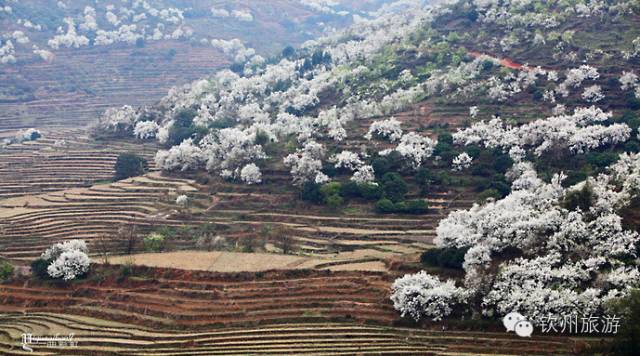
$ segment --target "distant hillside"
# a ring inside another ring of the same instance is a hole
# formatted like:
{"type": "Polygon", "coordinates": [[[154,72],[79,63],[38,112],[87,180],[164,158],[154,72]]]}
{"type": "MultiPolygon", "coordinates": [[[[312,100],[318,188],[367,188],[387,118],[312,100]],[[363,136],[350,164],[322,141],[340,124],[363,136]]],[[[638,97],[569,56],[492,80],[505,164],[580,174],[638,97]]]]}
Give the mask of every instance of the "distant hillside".
{"type": "Polygon", "coordinates": [[[167,1],[161,0],[116,2],[29,0],[0,2],[0,130],[42,125],[53,126],[86,123],[110,106],[128,103],[139,105],[149,104],[159,99],[173,85],[186,83],[236,61],[245,61],[253,56],[254,51],[265,56],[272,55],[288,45],[298,45],[332,28],[341,28],[350,24],[354,16],[369,17],[368,12],[378,9],[385,1],[364,1],[356,7],[342,6],[340,2],[280,0],[272,1],[167,1]]]}

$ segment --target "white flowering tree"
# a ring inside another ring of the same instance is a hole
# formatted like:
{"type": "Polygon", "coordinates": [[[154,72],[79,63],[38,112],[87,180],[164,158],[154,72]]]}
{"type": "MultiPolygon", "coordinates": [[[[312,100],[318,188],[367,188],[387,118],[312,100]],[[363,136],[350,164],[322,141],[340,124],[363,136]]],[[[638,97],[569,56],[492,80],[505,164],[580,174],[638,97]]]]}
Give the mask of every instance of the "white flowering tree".
{"type": "Polygon", "coordinates": [[[136,110],[132,106],[126,105],[120,108],[110,108],[99,118],[97,125],[97,130],[110,133],[123,133],[134,129],[137,120],[139,116],[136,110]]]}
{"type": "Polygon", "coordinates": [[[255,134],[250,134],[238,128],[227,128],[215,132],[204,138],[202,143],[204,156],[206,160],[206,168],[211,172],[218,172],[221,176],[231,178],[241,179],[241,170],[249,164],[267,157],[260,145],[255,144],[255,134]]]}
{"type": "MultiPolygon", "coordinates": [[[[435,146],[438,142],[414,132],[410,132],[402,136],[400,142],[394,150],[400,154],[403,157],[408,160],[409,164],[415,169],[419,168],[426,160],[428,158],[432,156],[435,146]]],[[[380,152],[381,155],[385,155],[391,152],[393,150],[387,150],[380,152]]]]}
{"type": "Polygon", "coordinates": [[[455,171],[461,171],[467,169],[471,166],[473,159],[472,157],[465,152],[463,152],[454,158],[452,162],[452,170],[455,171]]]}
{"type": "Polygon", "coordinates": [[[192,139],[186,139],[180,145],[175,146],[168,150],[161,150],[156,153],[155,160],[156,166],[164,170],[170,171],[179,170],[183,171],[199,169],[205,163],[205,156],[201,148],[194,144],[192,139]]]}
{"type": "Polygon", "coordinates": [[[243,182],[250,185],[254,184],[258,184],[262,182],[262,174],[260,169],[255,163],[250,163],[243,167],[240,173],[240,177],[243,182]]]}
{"type": "Polygon", "coordinates": [[[181,206],[179,207],[186,208],[189,204],[189,198],[188,196],[183,194],[184,195],[179,195],[176,199],[176,205],[181,206]]]}
{"type": "Polygon", "coordinates": [[[637,184],[640,180],[640,156],[623,154],[618,162],[611,166],[608,172],[567,189],[562,187],[563,175],[556,175],[549,184],[537,177],[532,165],[526,162],[517,163],[508,176],[513,180],[513,192],[503,199],[452,213],[438,225],[435,243],[441,247],[468,248],[463,265],[465,272],[465,288],[482,301],[478,308],[487,315],[503,315],[516,310],[524,313],[530,320],[537,322],[541,316],[580,313],[602,312],[609,300],[622,296],[632,287],[639,285],[636,245],[640,238],[637,232],[625,229],[617,212],[627,206],[638,194],[637,184]],[[571,205],[571,195],[586,191],[591,197],[589,206],[571,205]],[[517,258],[504,260],[498,256],[507,249],[518,251],[517,258]]]}
{"type": "Polygon", "coordinates": [[[371,140],[374,136],[385,138],[392,142],[398,141],[402,136],[403,132],[401,128],[401,122],[393,117],[387,120],[378,121],[374,121],[369,128],[368,132],[365,136],[366,139],[371,140]]]}
{"type": "Polygon", "coordinates": [[[456,287],[454,281],[450,280],[443,282],[436,276],[432,276],[423,271],[413,274],[408,274],[403,277],[398,279],[393,283],[391,299],[394,305],[394,308],[400,312],[402,316],[409,316],[417,321],[425,317],[437,321],[451,314],[454,308],[459,306],[466,302],[469,294],[464,288],[456,287]]]}
{"type": "Polygon", "coordinates": [[[299,149],[294,153],[287,156],[284,160],[284,164],[290,167],[294,184],[302,184],[309,181],[319,183],[326,183],[329,179],[322,171],[322,160],[325,155],[325,151],[324,146],[314,141],[310,141],[305,144],[303,148],[299,149]]]}
{"type": "Polygon", "coordinates": [[[614,124],[606,125],[606,121],[613,115],[593,106],[588,108],[577,108],[572,115],[564,114],[534,121],[520,126],[513,126],[507,125],[499,118],[495,118],[487,122],[483,121],[475,124],[468,128],[460,130],[453,135],[456,143],[467,145],[477,144],[490,148],[500,148],[507,152],[513,147],[517,146],[525,149],[529,149],[539,156],[548,151],[568,149],[571,153],[580,154],[604,146],[625,142],[630,138],[631,129],[625,124],[614,124]]]}
{"type": "Polygon", "coordinates": [[[159,126],[156,122],[152,121],[140,121],[135,124],[133,135],[140,139],[150,139],[155,138],[159,130],[159,126]]]}
{"type": "Polygon", "coordinates": [[[48,275],[52,278],[58,279],[62,279],[66,281],[72,280],[86,274],[89,270],[91,261],[88,255],[88,249],[84,240],[70,240],[64,242],[55,244],[49,248],[41,255],[41,259],[49,263],[47,270],[48,275]]]}

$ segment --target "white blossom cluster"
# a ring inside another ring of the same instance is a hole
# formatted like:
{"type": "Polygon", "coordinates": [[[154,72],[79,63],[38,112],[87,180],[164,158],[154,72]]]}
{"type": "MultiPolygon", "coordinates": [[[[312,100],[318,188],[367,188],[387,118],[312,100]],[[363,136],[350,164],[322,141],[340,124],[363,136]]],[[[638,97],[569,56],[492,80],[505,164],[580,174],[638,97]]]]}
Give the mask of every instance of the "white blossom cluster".
{"type": "Polygon", "coordinates": [[[171,147],[169,150],[161,150],[156,153],[155,160],[156,166],[168,171],[177,170],[183,171],[196,170],[202,167],[205,161],[205,157],[201,148],[194,144],[192,139],[186,139],[179,145],[171,147]]]}
{"type": "Polygon", "coordinates": [[[76,28],[75,22],[73,18],[65,18],[64,21],[67,25],[67,32],[55,36],[48,41],[48,45],[54,49],[58,49],[62,47],[73,48],[78,48],[89,45],[89,40],[86,36],[78,34],[76,28]]]}
{"type": "Polygon", "coordinates": [[[478,144],[490,148],[501,148],[506,152],[515,147],[531,149],[538,156],[550,150],[566,149],[575,154],[581,154],[599,147],[625,142],[629,139],[632,130],[625,124],[618,124],[604,125],[604,121],[611,117],[611,113],[605,113],[600,109],[593,106],[588,108],[577,108],[572,115],[560,115],[538,120],[519,126],[506,125],[500,118],[495,118],[487,122],[481,121],[468,128],[460,130],[453,135],[456,143],[465,145],[478,144]]]}
{"type": "Polygon", "coordinates": [[[469,294],[466,290],[455,286],[454,282],[450,280],[445,282],[440,281],[437,277],[429,275],[423,271],[415,274],[408,274],[403,277],[398,279],[393,283],[391,299],[394,304],[394,308],[400,312],[402,316],[409,316],[417,321],[425,317],[438,321],[452,313],[454,307],[466,302],[469,294]]]}
{"type": "MultiPolygon", "coordinates": [[[[139,117],[138,113],[133,107],[126,105],[120,108],[110,108],[100,117],[96,125],[96,129],[104,132],[115,133],[125,132],[134,129],[137,125],[136,121],[139,117]]],[[[143,127],[149,128],[151,124],[143,124],[143,127]]],[[[140,126],[138,133],[142,128],[140,126]]]]}
{"type": "Polygon", "coordinates": [[[403,132],[401,128],[401,122],[392,116],[390,119],[379,121],[375,121],[371,124],[367,134],[365,136],[366,139],[371,140],[374,135],[381,137],[386,138],[392,142],[398,141],[402,136],[403,132]]]}
{"type": "Polygon", "coordinates": [[[66,281],[72,280],[87,273],[89,269],[91,261],[87,254],[88,250],[86,243],[82,240],[70,240],[64,242],[55,244],[46,250],[41,256],[41,258],[51,262],[47,268],[47,272],[51,278],[61,278],[66,281]]]}
{"type": "Polygon", "coordinates": [[[15,48],[11,40],[4,41],[4,44],[1,39],[0,42],[0,64],[11,64],[16,63],[15,50],[15,48]]]}
{"type": "Polygon", "coordinates": [[[600,76],[597,69],[588,65],[583,65],[577,68],[570,69],[567,71],[565,80],[554,90],[558,93],[564,97],[568,96],[571,88],[579,88],[585,80],[594,80],[599,78],[600,76]]]}
{"type": "Polygon", "coordinates": [[[637,75],[633,71],[627,72],[625,70],[619,80],[621,84],[621,90],[625,91],[628,90],[633,90],[636,98],[640,99],[640,82],[637,75]]]}
{"type": "Polygon", "coordinates": [[[566,189],[561,186],[563,175],[555,175],[550,183],[545,183],[538,178],[532,164],[524,161],[515,165],[510,174],[513,184],[513,192],[503,199],[452,213],[438,225],[436,243],[440,247],[468,248],[464,262],[466,291],[483,300],[478,307],[487,315],[504,315],[517,309],[535,323],[542,316],[550,314],[587,313],[601,312],[611,298],[623,296],[629,289],[640,283],[635,247],[640,237],[637,232],[625,229],[617,212],[628,205],[638,194],[637,186],[640,181],[640,155],[622,154],[618,162],[611,166],[608,172],[566,189]],[[569,210],[562,204],[567,195],[588,188],[592,190],[592,203],[587,212],[580,209],[569,210]],[[520,251],[520,256],[509,260],[499,259],[500,253],[507,249],[520,251]]]}
{"type": "Polygon", "coordinates": [[[245,166],[267,157],[260,145],[255,144],[255,134],[248,134],[247,132],[237,128],[227,128],[211,134],[204,138],[201,144],[203,157],[206,161],[206,169],[212,172],[219,172],[222,177],[235,179],[240,178],[245,182],[258,183],[258,181],[248,179],[251,177],[259,178],[259,169],[256,173],[252,165],[249,169],[245,166]],[[242,171],[245,171],[245,176],[242,178],[242,171]]]}
{"type": "Polygon", "coordinates": [[[176,199],[176,205],[180,206],[181,207],[187,207],[189,203],[189,197],[186,195],[179,195],[176,199]]]}
{"type": "Polygon", "coordinates": [[[294,184],[302,184],[306,182],[314,182],[320,184],[329,181],[329,177],[322,172],[322,160],[325,155],[325,149],[322,145],[314,141],[308,141],[302,148],[297,150],[296,152],[285,157],[284,162],[285,165],[291,167],[291,173],[293,177],[294,184]]]}
{"type": "MultiPolygon", "coordinates": [[[[219,72],[211,78],[196,81],[186,86],[173,88],[158,106],[161,115],[156,115],[156,126],[143,121],[145,116],[126,107],[121,112],[107,111],[98,126],[110,131],[132,131],[139,138],[155,136],[161,143],[167,142],[174,114],[184,109],[195,111],[194,125],[207,129],[210,134],[200,141],[191,140],[165,151],[158,152],[156,162],[162,170],[185,170],[203,167],[224,177],[249,182],[258,182],[260,176],[250,164],[266,157],[261,146],[254,143],[258,133],[273,142],[293,134],[301,144],[297,152],[285,158],[285,163],[289,166],[296,184],[307,181],[324,182],[329,179],[321,170],[325,156],[314,149],[316,142],[327,138],[336,141],[344,140],[347,136],[346,124],[355,119],[390,113],[403,109],[425,94],[424,88],[410,84],[413,80],[410,72],[406,72],[398,79],[408,86],[388,91],[381,100],[362,101],[358,100],[349,101],[342,107],[318,107],[320,95],[348,77],[358,68],[351,69],[344,53],[336,49],[352,51],[360,56],[364,50],[372,55],[379,49],[418,28],[421,23],[430,17],[430,10],[419,10],[410,16],[393,14],[371,21],[363,21],[357,25],[361,40],[355,41],[345,36],[355,33],[353,29],[321,40],[315,44],[306,44],[302,50],[310,54],[319,51],[333,60],[311,67],[306,75],[298,72],[305,59],[284,59],[274,64],[254,64],[254,52],[245,48],[239,40],[214,40],[213,44],[240,60],[251,58],[242,76],[227,70],[219,72]],[[220,123],[233,126],[223,129],[210,129],[220,123]]],[[[434,143],[431,139],[415,134],[403,134],[395,118],[372,125],[372,131],[393,141],[401,140],[396,150],[417,167],[432,154],[434,143]]],[[[371,182],[375,179],[372,167],[362,162],[352,167],[354,181],[371,182]]],[[[455,68],[463,73],[476,72],[480,63],[474,63],[473,67],[455,68]]],[[[220,10],[215,13],[224,15],[220,10]]]]}
{"type": "Polygon", "coordinates": [[[156,122],[152,121],[140,121],[136,123],[133,132],[134,136],[140,139],[148,139],[155,138],[159,130],[159,126],[156,122]]]}
{"type": "Polygon", "coordinates": [[[336,154],[335,154],[329,158],[329,162],[334,163],[335,168],[348,170],[354,172],[351,180],[358,183],[370,183],[375,184],[375,173],[372,166],[366,164],[359,154],[346,150],[336,154]]]}
{"type": "Polygon", "coordinates": [[[242,41],[236,38],[231,40],[215,39],[211,39],[210,44],[214,47],[220,49],[226,55],[231,58],[236,62],[246,62],[257,54],[254,48],[246,48],[242,41]]]}
{"type": "Polygon", "coordinates": [[[471,166],[473,159],[468,153],[464,152],[454,158],[452,162],[452,170],[455,171],[461,171],[467,169],[471,166]]]}
{"type": "Polygon", "coordinates": [[[425,162],[427,158],[431,157],[434,149],[437,142],[428,137],[426,137],[414,132],[410,132],[410,133],[403,135],[395,149],[390,149],[379,152],[382,155],[386,155],[394,151],[398,152],[402,156],[409,161],[410,165],[415,169],[419,168],[425,162]]]}

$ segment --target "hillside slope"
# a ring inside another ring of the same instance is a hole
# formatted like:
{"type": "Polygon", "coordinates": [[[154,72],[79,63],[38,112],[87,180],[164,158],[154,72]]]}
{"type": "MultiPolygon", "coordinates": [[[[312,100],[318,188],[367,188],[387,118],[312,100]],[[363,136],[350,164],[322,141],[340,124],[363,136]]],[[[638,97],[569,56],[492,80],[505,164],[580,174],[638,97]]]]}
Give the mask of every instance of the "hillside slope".
{"type": "Polygon", "coordinates": [[[341,28],[351,23],[353,15],[367,16],[368,12],[379,8],[385,1],[368,1],[360,4],[360,8],[335,4],[323,7],[292,0],[235,2],[231,1],[130,1],[113,4],[89,1],[9,1],[1,4],[0,19],[0,83],[0,130],[41,126],[73,126],[93,120],[108,107],[126,104],[143,105],[151,104],[166,94],[170,87],[197,79],[234,62],[238,54],[254,50],[267,57],[288,45],[298,45],[330,28],[341,28]]]}
{"type": "MultiPolygon", "coordinates": [[[[0,285],[0,295],[7,311],[39,312],[67,307],[86,316],[159,326],[251,323],[358,322],[502,331],[501,317],[517,309],[527,317],[538,334],[544,317],[590,314],[600,317],[611,314],[610,305],[640,286],[638,220],[640,75],[640,9],[635,1],[539,2],[499,2],[462,0],[437,7],[420,6],[354,24],[345,30],[285,51],[263,62],[251,62],[175,88],[155,105],[107,110],[93,129],[94,150],[120,144],[148,159],[155,150],[153,173],[123,181],[51,193],[35,179],[2,187],[8,199],[0,200],[0,216],[6,217],[0,249],[15,264],[31,262],[49,244],[75,238],[87,239],[94,261],[108,262],[111,254],[119,254],[114,266],[96,264],[86,278],[70,282],[42,281],[28,275],[0,285]],[[214,273],[216,260],[197,264],[183,256],[223,256],[228,252],[251,260],[251,273],[214,273]],[[164,242],[157,254],[140,256],[136,253],[153,249],[142,238],[152,236],[164,242]],[[263,272],[283,257],[302,257],[276,272],[263,272]],[[289,306],[280,314],[267,312],[277,303],[289,306]],[[43,194],[20,198],[19,189],[43,194]],[[272,264],[256,255],[274,254],[272,264]],[[324,261],[309,266],[308,258],[324,261]],[[47,304],[47,294],[59,296],[47,304]],[[152,268],[170,264],[177,269],[152,268]]],[[[549,340],[537,335],[532,345],[486,332],[480,336],[443,332],[444,339],[427,334],[434,352],[522,354],[521,346],[534,353],[594,351],[565,333],[549,340]],[[555,340],[576,345],[575,350],[558,347],[555,340]]],[[[45,137],[35,141],[13,142],[6,147],[30,158],[50,143],[45,137]]],[[[39,174],[43,166],[18,164],[19,168],[39,174]]],[[[0,156],[6,171],[16,166],[9,156],[0,156]]],[[[289,351],[279,340],[267,340],[273,349],[289,351]]],[[[47,325],[59,317],[32,315],[47,325]]],[[[201,345],[222,352],[215,343],[201,345]]],[[[322,345],[314,351],[330,354],[322,345]]],[[[83,163],[75,158],[68,167],[83,163]]]]}

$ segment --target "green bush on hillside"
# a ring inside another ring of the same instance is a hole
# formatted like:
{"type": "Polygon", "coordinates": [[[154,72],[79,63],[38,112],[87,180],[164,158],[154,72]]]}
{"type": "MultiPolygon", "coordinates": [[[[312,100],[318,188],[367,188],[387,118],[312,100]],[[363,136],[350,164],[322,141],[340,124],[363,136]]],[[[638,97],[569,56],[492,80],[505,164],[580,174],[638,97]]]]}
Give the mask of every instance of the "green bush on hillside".
{"type": "Polygon", "coordinates": [[[139,176],[144,174],[147,172],[148,166],[147,161],[143,158],[135,154],[131,153],[124,153],[119,155],[116,161],[114,179],[115,181],[122,180],[127,178],[139,176]]]}
{"type": "Polygon", "coordinates": [[[14,271],[13,267],[9,262],[0,260],[0,282],[10,279],[13,275],[14,271]]]}

